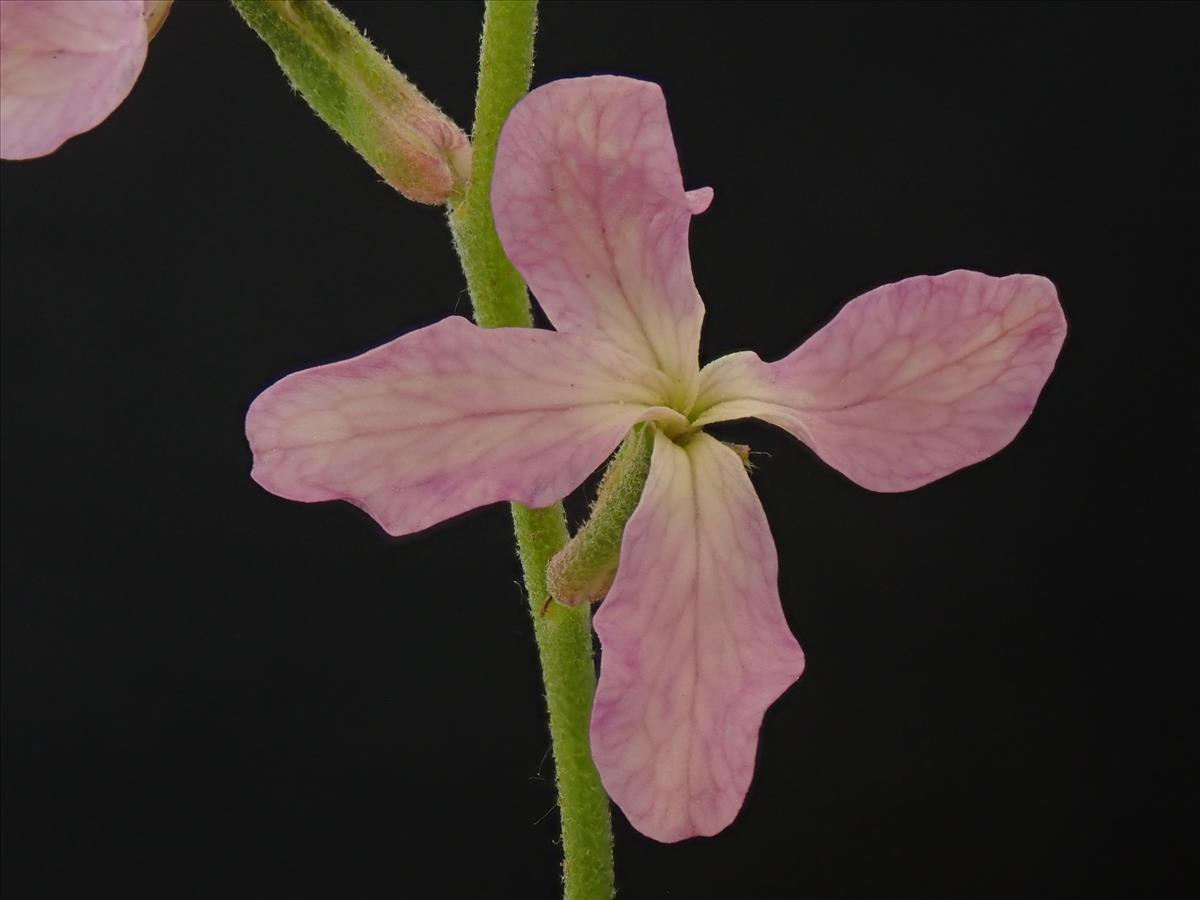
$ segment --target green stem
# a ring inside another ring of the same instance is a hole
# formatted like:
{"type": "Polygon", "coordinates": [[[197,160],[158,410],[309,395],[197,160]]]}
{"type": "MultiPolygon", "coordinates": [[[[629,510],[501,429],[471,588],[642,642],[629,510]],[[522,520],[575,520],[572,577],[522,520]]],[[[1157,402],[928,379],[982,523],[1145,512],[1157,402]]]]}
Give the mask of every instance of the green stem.
{"type": "MultiPolygon", "coordinates": [[[[547,601],[546,571],[549,561],[567,542],[568,534],[562,504],[536,510],[513,503],[513,519],[545,685],[562,829],[564,896],[567,900],[610,900],[614,889],[611,821],[608,801],[590,754],[588,731],[595,686],[590,610],[587,604],[573,610],[547,601]]],[[[496,233],[489,199],[498,136],[509,111],[528,91],[532,69],[533,39],[536,23],[536,0],[488,0],[485,10],[474,128],[472,178],[466,194],[449,215],[450,226],[472,297],[476,321],[483,327],[532,326],[532,317],[524,282],[505,256],[496,233]]]]}
{"type": "Polygon", "coordinates": [[[477,323],[483,327],[530,327],[533,323],[524,281],[506,257],[496,232],[489,198],[499,133],[512,107],[528,92],[532,69],[533,37],[536,26],[536,0],[488,0],[485,10],[473,133],[471,182],[464,198],[451,210],[450,226],[471,294],[477,323]]]}

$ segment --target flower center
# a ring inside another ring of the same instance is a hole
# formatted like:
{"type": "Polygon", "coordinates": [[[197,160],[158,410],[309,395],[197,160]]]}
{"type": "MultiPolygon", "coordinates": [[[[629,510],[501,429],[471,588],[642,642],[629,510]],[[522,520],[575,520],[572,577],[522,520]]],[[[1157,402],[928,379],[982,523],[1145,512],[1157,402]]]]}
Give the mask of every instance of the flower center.
{"type": "Polygon", "coordinates": [[[654,421],[658,428],[668,437],[677,443],[685,443],[697,430],[692,424],[693,417],[692,412],[698,394],[698,377],[687,379],[671,379],[670,386],[662,399],[662,405],[669,408],[671,412],[660,416],[654,421]]]}
{"type": "Polygon", "coordinates": [[[671,440],[681,445],[694,434],[697,429],[682,415],[676,413],[673,409],[672,414],[660,416],[654,420],[654,424],[671,440]]]}

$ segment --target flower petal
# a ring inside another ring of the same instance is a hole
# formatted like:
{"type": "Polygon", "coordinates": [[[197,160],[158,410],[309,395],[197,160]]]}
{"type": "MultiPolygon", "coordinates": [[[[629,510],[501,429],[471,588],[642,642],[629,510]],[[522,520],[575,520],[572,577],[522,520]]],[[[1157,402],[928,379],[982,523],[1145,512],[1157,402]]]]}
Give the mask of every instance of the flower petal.
{"type": "Polygon", "coordinates": [[[1037,275],[1012,275],[1001,278],[960,270],[937,276],[918,276],[872,290],[847,304],[832,321],[785,359],[768,365],[751,352],[732,354],[707,366],[701,374],[697,424],[754,416],[782,427],[809,445],[823,460],[863,487],[888,492],[911,490],[993,455],[1009,443],[1026,421],[1054,365],[1066,333],[1066,322],[1052,282],[1037,275]]]}
{"type": "Polygon", "coordinates": [[[804,657],[785,620],[778,597],[776,550],[761,506],[737,453],[702,432],[680,447],[658,432],[649,475],[640,503],[626,527],[617,577],[594,622],[602,644],[601,671],[591,726],[591,749],[604,785],[636,829],[659,841],[672,841],[719,832],[733,820],[742,805],[753,772],[758,732],[765,709],[802,673],[804,657]]]}
{"type": "Polygon", "coordinates": [[[245,426],[255,459],[252,477],[273,494],[306,502],[344,498],[362,507],[392,535],[413,533],[470,509],[501,500],[516,500],[538,508],[563,498],[600,465],[636,421],[658,418],[680,422],[679,414],[656,405],[665,378],[608,344],[544,330],[516,328],[482,330],[460,317],[452,317],[406,335],[354,359],[296,373],[273,385],[252,403],[245,426]]]}
{"type": "Polygon", "coordinates": [[[658,85],[611,75],[556,81],[533,91],[513,109],[500,136],[491,198],[499,237],[510,260],[524,277],[557,330],[605,338],[688,385],[695,375],[703,307],[692,277],[687,235],[691,216],[704,210],[712,198],[711,188],[685,193],[662,92],[658,85]]]}
{"type": "Polygon", "coordinates": [[[0,158],[27,159],[50,154],[69,138],[97,126],[125,99],[138,77],[145,61],[148,40],[143,0],[0,0],[0,158]]]}

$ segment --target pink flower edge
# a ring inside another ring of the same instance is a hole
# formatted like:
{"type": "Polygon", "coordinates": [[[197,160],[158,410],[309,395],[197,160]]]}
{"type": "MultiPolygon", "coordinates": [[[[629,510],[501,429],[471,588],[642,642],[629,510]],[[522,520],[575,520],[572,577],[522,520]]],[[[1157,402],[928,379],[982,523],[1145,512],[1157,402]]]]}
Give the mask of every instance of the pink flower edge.
{"type": "Polygon", "coordinates": [[[43,157],[57,150],[66,140],[96,127],[112,113],[129,94],[145,63],[148,39],[146,17],[149,7],[141,0],[0,0],[0,158],[15,160],[43,157]]]}

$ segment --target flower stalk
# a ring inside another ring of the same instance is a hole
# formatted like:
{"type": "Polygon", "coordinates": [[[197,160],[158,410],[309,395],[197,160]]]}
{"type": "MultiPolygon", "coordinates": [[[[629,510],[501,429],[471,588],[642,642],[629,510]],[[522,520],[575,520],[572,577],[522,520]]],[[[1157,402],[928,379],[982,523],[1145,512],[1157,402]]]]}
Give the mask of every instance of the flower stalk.
{"type": "MultiPolygon", "coordinates": [[[[600,782],[589,748],[589,726],[596,681],[589,605],[583,604],[573,609],[550,603],[546,574],[551,559],[567,544],[568,534],[562,503],[536,510],[515,502],[511,511],[545,687],[554,759],[562,833],[564,899],[569,900],[610,900],[614,890],[611,818],[608,798],[600,782]]],[[[532,69],[537,0],[488,0],[485,9],[473,136],[473,160],[469,187],[450,212],[449,223],[470,291],[476,323],[484,327],[528,327],[533,324],[526,284],[504,254],[493,221],[490,194],[498,137],[510,110],[528,92],[532,69]]]]}

